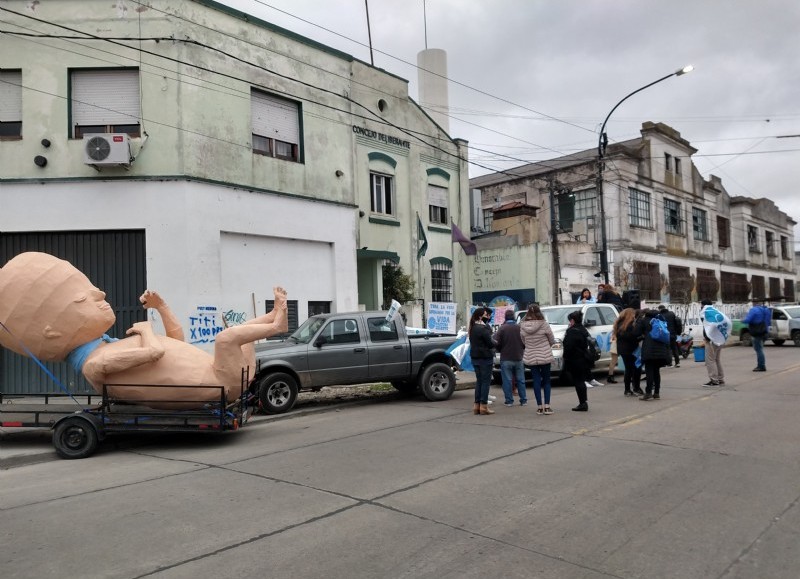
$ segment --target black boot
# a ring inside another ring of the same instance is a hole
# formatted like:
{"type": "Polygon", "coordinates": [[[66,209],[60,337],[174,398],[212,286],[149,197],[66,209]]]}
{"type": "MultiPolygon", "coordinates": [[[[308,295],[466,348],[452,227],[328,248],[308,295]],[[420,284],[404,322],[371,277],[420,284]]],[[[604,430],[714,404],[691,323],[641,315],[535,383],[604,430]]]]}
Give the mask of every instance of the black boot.
{"type": "Polygon", "coordinates": [[[573,410],[571,411],[584,412],[588,411],[588,405],[586,402],[582,402],[577,406],[571,409],[573,410]]]}

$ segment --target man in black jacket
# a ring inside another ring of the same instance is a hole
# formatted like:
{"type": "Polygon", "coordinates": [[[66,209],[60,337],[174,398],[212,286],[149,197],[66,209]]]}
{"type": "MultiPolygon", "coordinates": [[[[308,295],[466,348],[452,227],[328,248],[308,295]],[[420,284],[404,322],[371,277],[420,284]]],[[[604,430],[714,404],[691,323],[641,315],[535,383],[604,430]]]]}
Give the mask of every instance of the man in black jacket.
{"type": "Polygon", "coordinates": [[[681,334],[683,329],[681,321],[662,303],[659,307],[659,312],[662,318],[666,321],[670,336],[670,351],[674,359],[674,367],[680,367],[680,354],[677,342],[677,336],[681,334]]]}

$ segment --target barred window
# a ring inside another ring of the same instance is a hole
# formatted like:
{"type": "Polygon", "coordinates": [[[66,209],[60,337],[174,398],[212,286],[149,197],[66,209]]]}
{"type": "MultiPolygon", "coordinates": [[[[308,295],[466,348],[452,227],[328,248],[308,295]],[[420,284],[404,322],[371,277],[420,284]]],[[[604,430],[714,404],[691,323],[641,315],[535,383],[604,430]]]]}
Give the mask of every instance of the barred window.
{"type": "Polygon", "coordinates": [[[640,261],[633,261],[633,279],[634,287],[638,289],[642,300],[648,300],[659,301],[661,298],[661,281],[659,264],[640,261]]]}
{"type": "Polygon", "coordinates": [[[487,232],[491,232],[493,229],[493,212],[492,208],[482,209],[483,215],[483,229],[487,232]]]}
{"type": "Polygon", "coordinates": [[[636,227],[643,227],[647,228],[651,227],[650,206],[650,194],[636,189],[629,188],[630,210],[630,225],[636,227]]]}
{"type": "Polygon", "coordinates": [[[746,274],[741,274],[724,271],[720,273],[721,279],[721,297],[724,302],[747,302],[749,294],[749,286],[746,274]]]}
{"type": "Polygon", "coordinates": [[[664,199],[665,219],[665,232],[679,235],[683,233],[681,214],[681,204],[675,200],[669,199],[664,199]]]}
{"type": "Polygon", "coordinates": [[[789,279],[784,279],[784,288],[783,295],[784,299],[790,302],[795,302],[795,286],[794,281],[789,279]]]}
{"type": "Polygon", "coordinates": [[[758,240],[758,231],[756,227],[748,225],[747,228],[747,234],[749,251],[752,253],[760,253],[759,245],[758,240]]]}
{"type": "Polygon", "coordinates": [[[777,300],[781,298],[781,281],[779,278],[769,277],[769,297],[774,300],[777,300]]]}
{"type": "Polygon", "coordinates": [[[726,218],[721,216],[717,216],[718,247],[722,248],[726,248],[730,247],[730,221],[726,218]]]}
{"type": "Polygon", "coordinates": [[[762,299],[766,297],[765,280],[763,276],[759,276],[753,275],[751,278],[751,297],[754,299],[762,299]]]}
{"type": "Polygon", "coordinates": [[[697,299],[701,301],[705,299],[716,301],[720,287],[714,270],[703,269],[697,268],[697,281],[696,285],[697,295],[697,299]]]}
{"type": "Polygon", "coordinates": [[[673,303],[691,303],[692,280],[690,274],[690,268],[684,267],[669,265],[668,268],[669,288],[670,300],[673,303]]]}
{"type": "Polygon", "coordinates": [[[694,207],[692,209],[692,220],[694,236],[694,240],[705,241],[709,241],[710,239],[708,234],[707,217],[707,211],[694,207]]]}
{"type": "Polygon", "coordinates": [[[432,302],[452,302],[452,282],[451,267],[446,264],[431,264],[431,276],[432,298],[432,302]]]}

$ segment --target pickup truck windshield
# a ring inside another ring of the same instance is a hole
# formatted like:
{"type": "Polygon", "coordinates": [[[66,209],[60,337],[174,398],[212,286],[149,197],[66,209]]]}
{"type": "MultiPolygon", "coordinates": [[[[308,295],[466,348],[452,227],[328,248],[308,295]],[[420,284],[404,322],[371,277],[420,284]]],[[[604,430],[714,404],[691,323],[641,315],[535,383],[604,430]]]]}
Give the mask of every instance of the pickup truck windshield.
{"type": "Polygon", "coordinates": [[[306,344],[310,342],[321,326],[325,323],[326,319],[322,318],[313,317],[308,319],[291,335],[289,339],[293,339],[295,342],[306,344]]]}
{"type": "Polygon", "coordinates": [[[548,308],[542,308],[542,313],[548,323],[559,325],[568,325],[569,323],[567,316],[572,312],[580,310],[580,306],[573,305],[573,306],[556,307],[548,308]]]}

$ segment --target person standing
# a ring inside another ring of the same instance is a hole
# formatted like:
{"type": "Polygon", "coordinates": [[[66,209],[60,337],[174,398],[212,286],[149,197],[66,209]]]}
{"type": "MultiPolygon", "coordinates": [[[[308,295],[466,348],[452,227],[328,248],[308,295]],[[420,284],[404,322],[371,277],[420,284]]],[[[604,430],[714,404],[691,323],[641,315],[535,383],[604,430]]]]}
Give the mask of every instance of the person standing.
{"type": "Polygon", "coordinates": [[[494,353],[494,347],[492,339],[492,331],[489,325],[490,319],[490,314],[485,308],[479,307],[473,313],[470,319],[468,331],[470,342],[470,357],[476,376],[475,394],[473,410],[473,414],[488,415],[496,413],[488,407],[488,399],[492,376],[494,353]]]}
{"type": "Polygon", "coordinates": [[[576,303],[581,304],[596,303],[596,299],[592,296],[591,291],[587,288],[583,288],[581,294],[576,303]]]}
{"type": "Polygon", "coordinates": [[[500,354],[500,365],[503,389],[505,400],[505,406],[512,407],[514,403],[512,388],[512,380],[516,384],[520,406],[527,406],[527,396],[526,392],[523,359],[524,344],[520,332],[520,326],[516,323],[514,310],[506,310],[504,323],[496,332],[493,339],[497,350],[500,354]]]}
{"type": "Polygon", "coordinates": [[[588,358],[588,343],[589,333],[583,325],[583,314],[579,311],[574,311],[568,315],[569,326],[566,331],[563,343],[563,353],[564,369],[569,372],[577,394],[579,404],[571,410],[582,412],[588,411],[587,388],[585,378],[590,369],[590,362],[588,358]]]}
{"type": "Polygon", "coordinates": [[[705,351],[705,363],[709,381],[703,384],[704,387],[713,387],[720,386],[725,384],[721,357],[722,349],[729,335],[730,327],[730,320],[721,312],[713,308],[710,300],[706,299],[701,301],[701,317],[703,324],[703,332],[705,351]]]}
{"type": "Polygon", "coordinates": [[[615,331],[612,328],[609,351],[610,355],[610,360],[608,368],[607,384],[616,384],[615,373],[618,363],[619,358],[618,347],[615,331]]]}
{"type": "Polygon", "coordinates": [[[754,301],[754,305],[748,312],[743,322],[747,324],[752,343],[753,348],[756,354],[757,364],[753,371],[756,372],[762,372],[766,371],[766,367],[764,351],[764,342],[770,331],[772,313],[770,309],[759,302],[754,301]]]}
{"type": "Polygon", "coordinates": [[[660,316],[666,321],[670,336],[670,351],[674,359],[674,367],[680,367],[680,354],[677,343],[677,337],[682,331],[682,325],[679,319],[663,304],[658,307],[660,316]]]}
{"type": "Polygon", "coordinates": [[[613,286],[609,284],[604,284],[602,295],[599,296],[597,300],[598,303],[608,303],[617,306],[619,310],[623,309],[624,305],[622,299],[613,286]]]}
{"type": "Polygon", "coordinates": [[[660,390],[661,382],[660,369],[670,362],[670,352],[668,340],[663,342],[654,338],[651,334],[652,324],[658,317],[658,311],[650,309],[645,311],[644,317],[639,322],[643,338],[641,354],[641,358],[645,368],[646,378],[646,387],[644,395],[640,396],[640,400],[647,401],[653,399],[660,400],[660,390]]]}
{"type": "Polygon", "coordinates": [[[645,395],[640,386],[641,380],[641,367],[636,364],[636,351],[642,339],[642,327],[637,322],[637,311],[632,308],[625,308],[614,323],[614,334],[616,339],[618,354],[622,357],[624,366],[624,396],[645,395]]]}
{"type": "Polygon", "coordinates": [[[530,305],[520,326],[520,331],[524,345],[523,363],[530,369],[537,406],[537,414],[552,414],[553,412],[550,406],[551,384],[551,364],[555,361],[552,352],[552,345],[555,340],[549,324],[544,318],[538,305],[530,305]],[[544,393],[544,398],[542,398],[542,389],[544,393]]]}

